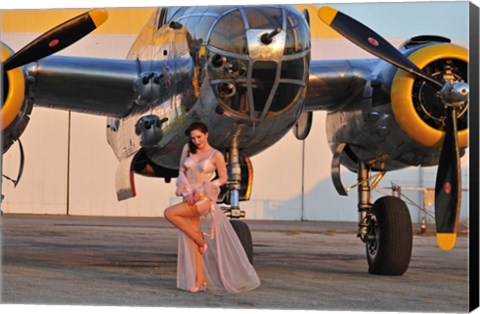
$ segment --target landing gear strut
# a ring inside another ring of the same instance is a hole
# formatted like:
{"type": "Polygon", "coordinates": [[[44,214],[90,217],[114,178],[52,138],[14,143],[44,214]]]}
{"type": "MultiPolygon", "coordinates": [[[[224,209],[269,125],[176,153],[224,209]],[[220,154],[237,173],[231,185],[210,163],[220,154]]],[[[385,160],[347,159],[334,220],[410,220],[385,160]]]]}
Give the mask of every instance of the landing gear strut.
{"type": "Polygon", "coordinates": [[[381,178],[381,176],[377,177],[371,187],[369,177],[370,168],[362,162],[359,162],[358,175],[358,200],[359,222],[358,237],[366,244],[366,252],[369,268],[369,273],[383,275],[401,275],[405,273],[408,268],[411,256],[413,235],[410,214],[408,208],[404,202],[399,198],[391,196],[386,196],[379,199],[372,205],[371,198],[372,186],[375,186],[381,178]]]}
{"type": "Polygon", "coordinates": [[[240,204],[239,206],[242,174],[238,147],[234,146],[230,149],[229,162],[228,160],[229,169],[228,191],[230,199],[230,207],[225,209],[226,216],[230,218],[230,222],[238,237],[250,262],[253,263],[253,244],[250,230],[247,224],[237,219],[245,217],[245,211],[240,209],[240,204]]]}
{"type": "Polygon", "coordinates": [[[239,196],[239,192],[241,188],[241,169],[239,155],[239,149],[235,146],[230,149],[229,168],[229,174],[228,187],[230,195],[230,208],[226,211],[228,217],[233,218],[245,218],[245,211],[241,210],[239,204],[240,197],[239,196]]]}

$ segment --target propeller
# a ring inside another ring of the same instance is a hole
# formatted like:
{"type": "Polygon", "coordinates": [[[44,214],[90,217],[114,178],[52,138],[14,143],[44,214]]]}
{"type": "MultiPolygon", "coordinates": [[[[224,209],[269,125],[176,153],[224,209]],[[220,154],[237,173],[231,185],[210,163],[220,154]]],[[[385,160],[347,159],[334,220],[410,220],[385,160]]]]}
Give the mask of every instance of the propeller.
{"type": "Polygon", "coordinates": [[[455,107],[448,107],[447,122],[447,128],[442,149],[437,173],[435,189],[435,212],[437,236],[437,241],[440,247],[446,250],[453,249],[456,239],[456,226],[458,219],[459,210],[453,210],[459,208],[460,204],[461,188],[460,167],[460,155],[458,146],[456,110],[455,107]]]}
{"type": "Polygon", "coordinates": [[[328,25],[346,38],[354,43],[361,48],[401,69],[418,76],[442,88],[443,84],[431,77],[420,69],[388,42],[368,27],[348,16],[330,7],[321,7],[318,12],[319,17],[328,25]]]}
{"type": "MultiPolygon", "coordinates": [[[[108,14],[106,10],[100,9],[94,9],[73,18],[53,28],[31,42],[7,59],[3,64],[4,75],[8,71],[53,54],[69,46],[90,33],[106,21],[108,14]]],[[[2,176],[12,181],[16,187],[22,176],[24,165],[24,153],[23,146],[18,138],[20,150],[20,163],[19,172],[15,180],[3,175],[2,176]]]]}
{"type": "Polygon", "coordinates": [[[437,173],[435,193],[435,214],[438,246],[447,251],[454,247],[456,239],[456,228],[460,209],[461,187],[461,171],[457,129],[457,119],[456,106],[468,100],[469,89],[467,84],[462,82],[454,84],[450,82],[441,82],[421,70],[398,50],[379,35],[368,27],[348,16],[326,5],[318,10],[318,15],[321,20],[352,42],[367,51],[387,62],[397,67],[421,78],[433,84],[438,91],[439,96],[446,109],[446,128],[437,173]]]}
{"type": "Polygon", "coordinates": [[[69,46],[85,36],[94,30],[106,20],[108,15],[107,11],[102,9],[95,9],[77,16],[57,26],[43,34],[39,37],[25,46],[6,60],[3,65],[4,71],[8,71],[53,54],[69,46]]]}

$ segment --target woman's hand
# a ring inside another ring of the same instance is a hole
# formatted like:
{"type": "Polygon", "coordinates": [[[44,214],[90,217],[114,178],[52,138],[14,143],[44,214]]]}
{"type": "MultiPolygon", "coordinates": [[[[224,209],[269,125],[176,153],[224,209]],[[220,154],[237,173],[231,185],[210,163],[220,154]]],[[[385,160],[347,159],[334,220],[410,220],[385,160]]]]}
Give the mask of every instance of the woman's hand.
{"type": "Polygon", "coordinates": [[[191,206],[195,204],[196,202],[195,198],[194,197],[194,193],[190,193],[192,194],[189,194],[184,197],[184,201],[189,205],[191,206]]]}
{"type": "Polygon", "coordinates": [[[201,199],[203,195],[195,190],[194,190],[192,194],[193,196],[194,201],[195,203],[201,199]]]}

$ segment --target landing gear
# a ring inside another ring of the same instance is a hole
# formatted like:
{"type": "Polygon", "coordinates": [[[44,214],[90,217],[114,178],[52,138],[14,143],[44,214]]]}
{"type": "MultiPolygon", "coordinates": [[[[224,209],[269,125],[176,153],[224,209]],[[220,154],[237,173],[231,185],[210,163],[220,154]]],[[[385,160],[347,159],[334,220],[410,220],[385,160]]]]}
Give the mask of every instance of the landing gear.
{"type": "Polygon", "coordinates": [[[247,224],[237,219],[245,217],[245,211],[240,209],[239,203],[240,199],[240,191],[242,187],[242,168],[240,162],[239,151],[237,147],[233,146],[229,152],[228,165],[229,171],[228,190],[230,207],[225,209],[226,215],[231,219],[236,219],[230,221],[230,222],[238,237],[250,262],[253,263],[253,244],[250,230],[247,224]]]}
{"type": "Polygon", "coordinates": [[[408,268],[411,256],[412,246],[412,227],[410,215],[407,207],[401,199],[391,196],[386,196],[377,200],[373,206],[371,212],[368,216],[368,222],[366,240],[366,251],[369,268],[369,273],[383,275],[403,275],[408,268]]]}
{"type": "MultiPolygon", "coordinates": [[[[413,235],[410,214],[407,207],[403,201],[397,197],[389,196],[383,197],[377,200],[372,207],[371,200],[371,193],[372,189],[369,179],[369,175],[370,169],[363,163],[359,161],[358,178],[358,193],[359,201],[358,205],[359,217],[359,224],[358,237],[366,244],[366,252],[369,268],[369,273],[375,274],[396,276],[404,274],[408,268],[411,256],[413,235]]],[[[378,176],[373,186],[379,181],[378,176]]]]}
{"type": "Polygon", "coordinates": [[[231,220],[230,222],[238,237],[240,241],[251,264],[253,264],[253,244],[252,240],[251,233],[247,224],[241,221],[237,220],[231,220]]]}
{"type": "Polygon", "coordinates": [[[233,218],[245,218],[245,211],[241,210],[239,204],[240,199],[241,179],[242,179],[241,172],[241,168],[238,148],[234,145],[230,150],[229,155],[229,159],[228,163],[229,167],[228,194],[229,192],[230,208],[226,211],[228,217],[233,218]]]}

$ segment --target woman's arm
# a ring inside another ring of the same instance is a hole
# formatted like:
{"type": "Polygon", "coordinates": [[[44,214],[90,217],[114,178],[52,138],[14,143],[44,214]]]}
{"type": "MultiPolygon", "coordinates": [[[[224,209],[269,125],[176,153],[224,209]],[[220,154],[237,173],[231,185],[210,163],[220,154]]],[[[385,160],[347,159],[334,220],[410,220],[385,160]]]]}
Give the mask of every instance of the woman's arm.
{"type": "Polygon", "coordinates": [[[188,148],[188,144],[183,148],[180,160],[179,170],[179,174],[177,180],[177,186],[176,195],[179,196],[183,196],[185,202],[186,201],[190,201],[190,196],[192,193],[192,189],[190,184],[185,173],[186,170],[184,166],[184,162],[188,154],[189,149],[188,148]]]}
{"type": "Polygon", "coordinates": [[[185,170],[186,170],[184,166],[184,162],[188,154],[189,149],[188,144],[185,144],[182,150],[182,152],[180,160],[179,168],[179,172],[183,173],[185,176],[185,170]]]}
{"type": "Polygon", "coordinates": [[[226,165],[224,157],[222,153],[218,151],[217,150],[214,156],[214,164],[216,168],[218,177],[217,179],[212,182],[219,187],[227,182],[228,178],[226,165]]]}

